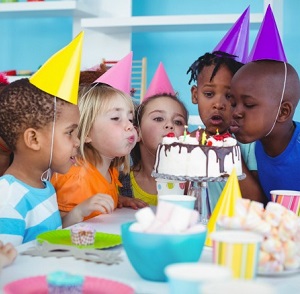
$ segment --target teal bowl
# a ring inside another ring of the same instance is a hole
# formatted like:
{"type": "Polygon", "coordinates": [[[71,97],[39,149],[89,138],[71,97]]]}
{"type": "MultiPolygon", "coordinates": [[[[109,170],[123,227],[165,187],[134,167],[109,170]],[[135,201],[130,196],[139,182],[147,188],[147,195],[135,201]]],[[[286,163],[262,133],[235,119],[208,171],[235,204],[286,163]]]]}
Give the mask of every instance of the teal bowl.
{"type": "Polygon", "coordinates": [[[168,281],[164,271],[165,267],[173,263],[190,262],[196,262],[200,259],[203,249],[206,237],[206,228],[203,226],[203,231],[194,233],[170,235],[171,234],[158,234],[130,231],[129,228],[133,222],[122,224],[121,229],[122,241],[125,251],[131,264],[137,273],[143,278],[147,280],[163,282],[168,281]]]}

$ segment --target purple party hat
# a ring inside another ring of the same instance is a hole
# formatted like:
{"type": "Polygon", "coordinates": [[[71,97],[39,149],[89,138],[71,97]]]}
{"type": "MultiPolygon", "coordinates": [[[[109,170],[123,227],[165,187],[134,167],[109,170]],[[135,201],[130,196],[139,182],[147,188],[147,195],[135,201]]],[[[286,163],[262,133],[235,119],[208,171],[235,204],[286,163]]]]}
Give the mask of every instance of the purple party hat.
{"type": "Polygon", "coordinates": [[[269,4],[257,36],[247,61],[248,62],[260,60],[272,60],[284,62],[288,62],[287,61],[279,33],[277,27],[273,13],[269,4]]]}
{"type": "Polygon", "coordinates": [[[213,51],[221,51],[236,56],[236,60],[245,64],[248,56],[249,38],[249,33],[250,5],[248,7],[239,18],[232,27],[226,34],[215,48],[213,51]]]}

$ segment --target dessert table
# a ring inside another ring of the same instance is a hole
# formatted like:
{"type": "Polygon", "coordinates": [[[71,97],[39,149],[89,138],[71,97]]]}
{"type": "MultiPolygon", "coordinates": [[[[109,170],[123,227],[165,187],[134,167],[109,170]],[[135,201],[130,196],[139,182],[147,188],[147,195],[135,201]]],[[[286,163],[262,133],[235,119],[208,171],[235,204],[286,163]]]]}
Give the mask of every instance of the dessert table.
{"type": "MultiPolygon", "coordinates": [[[[151,282],[140,278],[131,265],[121,245],[105,250],[121,250],[121,256],[123,260],[119,264],[109,265],[96,263],[83,260],[78,260],[72,257],[62,257],[62,258],[21,255],[19,254],[13,264],[3,269],[0,275],[0,293],[3,293],[3,288],[7,283],[24,278],[36,276],[45,275],[54,271],[63,270],[72,273],[86,276],[110,279],[124,283],[134,288],[136,293],[169,293],[168,283],[156,282],[151,282]]],[[[112,214],[99,216],[89,220],[86,223],[93,225],[97,231],[102,232],[116,234],[120,234],[120,224],[135,220],[135,211],[127,208],[116,209],[112,214]]],[[[274,277],[266,277],[258,276],[257,281],[266,282],[276,287],[278,293],[299,293],[300,277],[300,271],[298,274],[288,275],[282,275],[274,277]]],[[[211,262],[212,258],[212,249],[205,247],[202,254],[200,262],[211,262]]],[[[17,247],[18,251],[21,252],[31,247],[36,245],[36,240],[17,247]]]]}

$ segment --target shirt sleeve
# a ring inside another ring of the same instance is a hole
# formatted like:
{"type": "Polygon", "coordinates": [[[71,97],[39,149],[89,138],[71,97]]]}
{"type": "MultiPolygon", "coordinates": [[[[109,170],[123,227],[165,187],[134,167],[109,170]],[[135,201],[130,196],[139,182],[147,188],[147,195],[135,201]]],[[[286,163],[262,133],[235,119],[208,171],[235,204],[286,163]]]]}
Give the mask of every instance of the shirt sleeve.
{"type": "Polygon", "coordinates": [[[250,171],[256,171],[257,169],[257,163],[255,153],[255,142],[251,142],[253,143],[245,144],[239,143],[241,150],[242,155],[245,162],[245,163],[250,171]]]}

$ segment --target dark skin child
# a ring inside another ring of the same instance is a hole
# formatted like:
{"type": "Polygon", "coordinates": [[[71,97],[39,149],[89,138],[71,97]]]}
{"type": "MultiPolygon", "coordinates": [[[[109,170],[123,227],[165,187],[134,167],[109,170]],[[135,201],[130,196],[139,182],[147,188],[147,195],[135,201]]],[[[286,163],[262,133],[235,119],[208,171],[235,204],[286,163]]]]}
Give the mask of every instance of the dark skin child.
{"type": "Polygon", "coordinates": [[[284,63],[273,61],[259,61],[255,62],[251,62],[242,67],[233,77],[231,85],[231,103],[234,109],[233,114],[233,120],[231,124],[231,130],[239,141],[243,143],[249,143],[260,139],[266,153],[270,156],[274,157],[282,153],[287,146],[294,132],[293,115],[299,99],[300,93],[300,87],[298,74],[292,66],[287,63],[287,76],[284,95],[280,105],[284,81],[284,63]]]}

